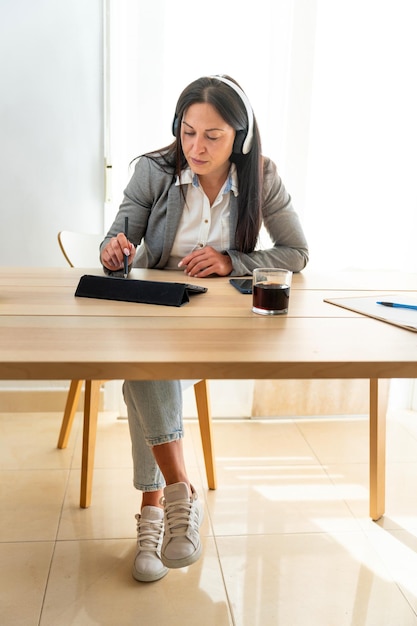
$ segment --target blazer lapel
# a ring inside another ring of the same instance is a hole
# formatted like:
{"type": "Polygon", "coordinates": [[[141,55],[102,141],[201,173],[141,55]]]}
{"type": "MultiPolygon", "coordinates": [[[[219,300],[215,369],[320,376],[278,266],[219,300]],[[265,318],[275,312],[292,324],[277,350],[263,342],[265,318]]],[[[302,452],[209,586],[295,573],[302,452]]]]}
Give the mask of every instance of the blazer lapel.
{"type": "Polygon", "coordinates": [[[161,258],[158,265],[161,267],[165,267],[168,261],[183,210],[185,199],[181,191],[181,186],[171,186],[168,192],[166,219],[166,224],[163,248],[161,258]]]}

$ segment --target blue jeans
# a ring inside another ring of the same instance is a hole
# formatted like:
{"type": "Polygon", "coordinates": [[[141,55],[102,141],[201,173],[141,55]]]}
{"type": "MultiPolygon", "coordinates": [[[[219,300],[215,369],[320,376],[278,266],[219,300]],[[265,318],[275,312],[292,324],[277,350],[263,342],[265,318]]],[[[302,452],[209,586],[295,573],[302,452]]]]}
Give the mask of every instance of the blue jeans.
{"type": "Polygon", "coordinates": [[[123,394],[127,408],[129,427],[132,444],[132,451],[134,471],[134,486],[141,491],[155,491],[161,489],[165,486],[165,481],[152,453],[151,447],[183,438],[182,389],[198,381],[159,380],[157,381],[125,381],[123,385],[123,394]]]}

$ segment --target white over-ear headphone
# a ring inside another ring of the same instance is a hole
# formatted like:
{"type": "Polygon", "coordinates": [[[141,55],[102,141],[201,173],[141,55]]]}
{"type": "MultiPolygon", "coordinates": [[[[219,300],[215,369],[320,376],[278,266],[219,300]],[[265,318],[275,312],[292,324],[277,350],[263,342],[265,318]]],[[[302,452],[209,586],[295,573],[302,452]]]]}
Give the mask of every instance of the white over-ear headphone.
{"type": "MultiPolygon", "coordinates": [[[[221,75],[214,75],[209,77],[210,78],[216,79],[226,84],[234,90],[238,94],[244,105],[246,110],[248,121],[248,129],[236,131],[236,136],[233,148],[233,153],[246,154],[251,150],[253,138],[254,117],[252,108],[246,95],[240,87],[232,81],[221,75]]],[[[178,125],[178,118],[176,114],[173,123],[173,133],[176,137],[178,125]]]]}
{"type": "Polygon", "coordinates": [[[220,75],[211,76],[211,77],[219,80],[231,87],[240,97],[246,109],[248,120],[248,127],[246,131],[236,131],[239,133],[244,133],[244,136],[240,138],[240,150],[234,148],[234,152],[241,152],[242,154],[246,154],[251,150],[253,135],[253,119],[254,119],[252,107],[244,91],[236,84],[232,81],[220,75]]]}

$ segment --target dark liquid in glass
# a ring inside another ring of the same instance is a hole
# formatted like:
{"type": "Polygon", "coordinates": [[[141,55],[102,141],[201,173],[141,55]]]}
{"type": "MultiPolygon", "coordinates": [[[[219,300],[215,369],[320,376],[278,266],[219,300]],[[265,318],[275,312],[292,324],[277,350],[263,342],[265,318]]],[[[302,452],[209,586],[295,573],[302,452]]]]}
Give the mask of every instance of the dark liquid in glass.
{"type": "Polygon", "coordinates": [[[268,282],[254,284],[253,290],[253,307],[257,309],[282,312],[286,312],[288,310],[290,291],[290,287],[286,285],[268,282]]]}

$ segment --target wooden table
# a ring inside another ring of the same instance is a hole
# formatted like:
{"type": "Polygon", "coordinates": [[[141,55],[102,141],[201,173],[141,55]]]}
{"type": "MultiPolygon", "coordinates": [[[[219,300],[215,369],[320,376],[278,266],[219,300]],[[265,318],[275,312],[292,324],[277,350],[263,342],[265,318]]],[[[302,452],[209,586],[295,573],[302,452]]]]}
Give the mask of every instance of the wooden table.
{"type": "Polygon", "coordinates": [[[350,272],[319,274],[307,271],[294,275],[288,315],[275,317],[260,316],[251,312],[251,296],[240,294],[230,286],[227,278],[187,279],[182,273],[152,270],[133,270],[132,278],[203,284],[209,288],[206,294],[193,296],[190,302],[180,308],[73,297],[81,274],[99,274],[99,270],[83,270],[72,268],[0,268],[0,380],[131,379],[368,379],[370,383],[370,516],[376,521],[385,511],[385,426],[386,394],[378,393],[380,380],[395,378],[417,378],[417,334],[340,308],[324,302],[324,298],[412,291],[417,290],[417,274],[350,272]]]}

